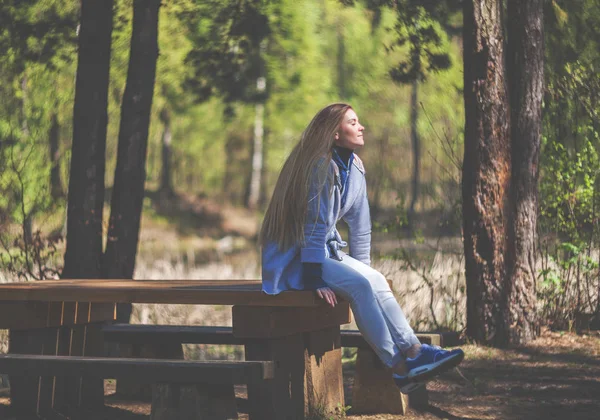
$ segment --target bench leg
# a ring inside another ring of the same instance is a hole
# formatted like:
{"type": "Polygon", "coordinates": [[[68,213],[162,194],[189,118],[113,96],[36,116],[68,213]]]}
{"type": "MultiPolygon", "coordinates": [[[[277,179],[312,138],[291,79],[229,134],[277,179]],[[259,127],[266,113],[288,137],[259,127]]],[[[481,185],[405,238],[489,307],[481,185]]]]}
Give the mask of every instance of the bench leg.
{"type": "Polygon", "coordinates": [[[344,396],[341,355],[340,330],[339,326],[304,334],[305,346],[305,374],[304,378],[305,404],[304,410],[306,416],[329,414],[344,406],[344,396]]]}
{"type": "MultiPolygon", "coordinates": [[[[34,416],[37,414],[39,377],[35,376],[9,376],[10,385],[11,405],[16,415],[20,418],[27,415],[34,416]]],[[[9,337],[9,353],[24,354],[41,354],[43,349],[44,337],[42,330],[10,330],[9,337]]]]}
{"type": "MultiPolygon", "coordinates": [[[[148,343],[135,343],[131,344],[127,343],[120,343],[120,357],[147,358],[168,359],[179,359],[183,360],[184,356],[181,344],[167,341],[159,345],[148,343]]],[[[150,401],[153,397],[152,385],[135,380],[135,378],[123,378],[117,380],[116,387],[116,393],[120,398],[132,399],[142,401],[150,401]]]]}
{"type": "Polygon", "coordinates": [[[265,340],[249,339],[245,347],[245,360],[261,360],[274,361],[278,364],[274,379],[260,383],[248,383],[248,390],[249,414],[251,420],[266,420],[299,419],[304,415],[304,365],[303,338],[302,334],[295,334],[290,336],[265,340]]]}
{"type": "Polygon", "coordinates": [[[352,397],[352,413],[377,413],[406,414],[409,407],[422,407],[428,405],[428,395],[425,387],[408,395],[402,394],[394,383],[391,370],[385,366],[371,349],[359,349],[357,351],[357,357],[352,397]]]}
{"type": "Polygon", "coordinates": [[[246,360],[272,360],[277,362],[276,379],[258,384],[248,384],[248,397],[250,408],[250,418],[254,420],[273,419],[300,419],[320,414],[325,415],[335,412],[337,408],[344,405],[340,339],[339,327],[332,327],[323,330],[307,333],[301,333],[279,338],[273,338],[265,340],[249,340],[246,346],[246,360]]]}
{"type": "Polygon", "coordinates": [[[225,420],[238,418],[233,385],[177,384],[160,383],[154,385],[150,420],[225,420]]]}

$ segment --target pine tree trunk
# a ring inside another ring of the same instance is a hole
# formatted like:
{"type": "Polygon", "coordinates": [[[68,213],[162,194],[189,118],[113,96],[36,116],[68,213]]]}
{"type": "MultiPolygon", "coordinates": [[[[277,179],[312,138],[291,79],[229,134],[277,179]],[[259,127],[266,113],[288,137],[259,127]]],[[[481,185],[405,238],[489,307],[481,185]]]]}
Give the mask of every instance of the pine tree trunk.
{"type": "Polygon", "coordinates": [[[264,121],[264,104],[258,102],[255,106],[255,117],[253,143],[252,154],[251,172],[247,207],[250,209],[257,209],[260,196],[261,177],[263,165],[263,141],[264,129],[263,125],[264,121]]]}
{"type": "Polygon", "coordinates": [[[49,151],[51,164],[50,175],[51,196],[55,200],[63,196],[63,190],[60,177],[59,146],[59,126],[57,114],[53,112],[51,119],[51,126],[49,132],[49,151]]]}
{"type": "Polygon", "coordinates": [[[347,97],[346,86],[345,63],[345,42],[343,29],[343,25],[340,20],[337,25],[337,38],[338,44],[337,57],[338,93],[340,98],[344,99],[347,97]]]}
{"type": "Polygon", "coordinates": [[[113,0],[85,0],[81,6],[81,21],[78,46],[78,54],[73,123],[73,136],[68,197],[67,224],[67,235],[63,278],[99,278],[102,274],[101,266],[102,258],[102,229],[103,211],[108,90],[111,43],[113,0]]]}
{"type": "Polygon", "coordinates": [[[170,113],[167,109],[163,109],[160,114],[160,119],[163,124],[163,129],[161,145],[162,145],[161,150],[161,173],[160,192],[162,197],[170,197],[173,195],[173,191],[171,175],[171,144],[172,138],[170,113]]]}
{"type": "Polygon", "coordinates": [[[507,251],[507,217],[510,211],[510,199],[511,153],[508,102],[504,53],[504,35],[501,10],[502,0],[470,0],[464,2],[463,25],[465,129],[463,173],[463,207],[464,245],[467,291],[467,335],[478,342],[501,346],[507,342],[506,312],[505,265],[504,257],[507,251]]]}
{"type": "MultiPolygon", "coordinates": [[[[144,194],[145,170],[149,126],[158,53],[158,16],[160,0],[135,0],[129,64],[126,85],[122,103],[117,162],[116,166],[105,260],[105,272],[108,278],[133,278],[138,242],[141,214],[144,194]]],[[[120,322],[128,322],[130,313],[130,306],[119,307],[117,316],[120,322]]]]}
{"type": "MultiPolygon", "coordinates": [[[[411,199],[408,211],[408,219],[409,227],[412,231],[414,227],[413,225],[415,213],[415,207],[419,197],[420,185],[420,140],[418,130],[418,80],[414,80],[411,85],[411,112],[410,117],[412,154],[413,160],[411,182],[411,199]]],[[[413,59],[420,60],[420,53],[413,59]]]]}
{"type": "Polygon", "coordinates": [[[508,256],[513,257],[508,261],[507,272],[508,317],[507,324],[510,329],[509,340],[511,344],[522,344],[535,338],[537,321],[535,312],[536,308],[535,271],[539,165],[542,113],[541,109],[544,79],[543,4],[543,0],[508,0],[508,67],[511,107],[512,171],[513,232],[511,240],[513,248],[508,256]]]}

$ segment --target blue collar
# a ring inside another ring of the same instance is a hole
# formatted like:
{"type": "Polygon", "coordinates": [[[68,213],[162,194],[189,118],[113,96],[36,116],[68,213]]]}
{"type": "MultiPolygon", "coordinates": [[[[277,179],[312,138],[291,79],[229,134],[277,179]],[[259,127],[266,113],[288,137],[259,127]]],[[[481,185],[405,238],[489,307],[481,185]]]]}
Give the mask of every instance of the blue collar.
{"type": "Polygon", "coordinates": [[[334,161],[340,169],[340,171],[349,171],[350,168],[354,159],[354,153],[352,150],[344,148],[338,146],[334,146],[332,150],[332,157],[334,161]]]}
{"type": "Polygon", "coordinates": [[[341,184],[341,206],[344,207],[348,191],[347,184],[348,179],[351,166],[354,159],[354,155],[353,151],[342,147],[335,146],[332,150],[332,157],[339,169],[340,178],[341,184]]]}

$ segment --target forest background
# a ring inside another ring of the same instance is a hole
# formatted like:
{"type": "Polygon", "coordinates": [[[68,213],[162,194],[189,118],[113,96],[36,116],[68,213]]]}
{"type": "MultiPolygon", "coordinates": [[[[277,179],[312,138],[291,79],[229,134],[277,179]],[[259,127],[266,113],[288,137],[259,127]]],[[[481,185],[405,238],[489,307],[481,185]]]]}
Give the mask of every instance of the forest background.
{"type": "MultiPolygon", "coordinates": [[[[366,129],[366,145],[359,153],[366,166],[374,226],[374,263],[393,283],[395,291],[416,329],[465,329],[465,283],[462,250],[461,179],[464,123],[461,1],[398,1],[408,8],[388,7],[386,1],[290,0],[237,2],[168,0],[160,8],[158,39],[159,52],[149,131],[141,230],[134,278],[256,278],[261,275],[256,234],[281,165],[312,116],[326,104],[338,101],[351,102],[366,129]]],[[[0,282],[60,277],[64,263],[67,199],[73,130],[79,2],[52,0],[5,1],[0,8],[0,188],[0,282]]],[[[543,324],[567,330],[600,320],[598,231],[600,121],[598,101],[600,93],[600,0],[549,0],[544,2],[545,46],[542,140],[540,167],[537,262],[538,311],[543,324]]],[[[133,0],[114,0],[105,164],[106,211],[108,215],[116,165],[120,122],[129,61],[133,0]]],[[[138,306],[133,317],[145,322],[175,322],[201,316],[188,311],[158,314],[150,306],[138,306]]],[[[110,241],[108,216],[103,222],[104,242],[110,241]]],[[[225,309],[215,316],[215,323],[227,322],[225,309]]]]}

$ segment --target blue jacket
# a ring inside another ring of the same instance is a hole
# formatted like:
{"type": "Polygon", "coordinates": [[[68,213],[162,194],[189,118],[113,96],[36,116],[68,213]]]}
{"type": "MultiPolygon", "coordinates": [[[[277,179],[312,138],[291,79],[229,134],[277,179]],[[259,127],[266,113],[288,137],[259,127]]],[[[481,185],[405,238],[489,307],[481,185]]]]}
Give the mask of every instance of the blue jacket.
{"type": "Polygon", "coordinates": [[[321,192],[320,201],[317,196],[312,196],[308,203],[306,223],[304,229],[305,243],[296,245],[282,251],[275,242],[268,242],[262,249],[262,290],[269,294],[276,294],[286,290],[303,290],[302,267],[303,262],[323,263],[327,257],[337,257],[337,251],[347,245],[342,239],[335,225],[341,218],[348,224],[349,236],[350,256],[370,266],[371,230],[371,223],[366,186],[365,171],[361,160],[356,155],[349,173],[346,187],[347,191],[344,206],[341,205],[341,181],[337,164],[332,159],[329,166],[329,178],[334,180],[333,190],[327,182],[321,192]]]}

